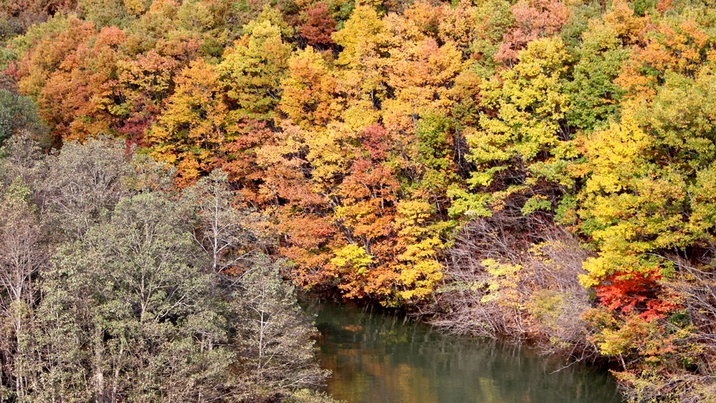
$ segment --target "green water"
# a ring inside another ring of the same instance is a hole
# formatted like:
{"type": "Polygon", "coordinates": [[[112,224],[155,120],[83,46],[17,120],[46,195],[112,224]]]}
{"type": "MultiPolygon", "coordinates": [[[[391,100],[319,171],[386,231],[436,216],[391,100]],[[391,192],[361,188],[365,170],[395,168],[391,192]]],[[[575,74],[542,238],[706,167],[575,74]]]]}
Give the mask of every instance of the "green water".
{"type": "Polygon", "coordinates": [[[554,372],[565,364],[562,360],[544,357],[529,349],[498,342],[444,335],[425,325],[374,310],[313,301],[307,309],[317,315],[317,326],[321,334],[319,341],[321,366],[334,371],[326,390],[336,398],[352,403],[555,403],[615,403],[620,401],[614,381],[607,373],[584,366],[574,366],[554,372]]]}

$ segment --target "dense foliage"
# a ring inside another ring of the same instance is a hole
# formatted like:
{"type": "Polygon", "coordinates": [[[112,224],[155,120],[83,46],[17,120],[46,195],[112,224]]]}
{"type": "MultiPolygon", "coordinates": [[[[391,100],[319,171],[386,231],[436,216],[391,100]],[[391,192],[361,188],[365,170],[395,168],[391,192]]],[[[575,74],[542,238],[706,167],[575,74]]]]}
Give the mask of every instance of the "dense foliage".
{"type": "MultiPolygon", "coordinates": [[[[549,348],[613,360],[632,401],[708,401],[716,396],[716,307],[714,261],[716,257],[716,94],[716,12],[709,2],[698,0],[570,1],[548,0],[465,0],[448,3],[416,1],[285,0],[279,1],[207,0],[55,1],[0,2],[3,69],[7,88],[0,88],[0,139],[26,131],[48,149],[103,134],[118,138],[176,169],[173,185],[190,193],[219,167],[245,203],[268,217],[263,225],[281,239],[270,252],[287,260],[295,284],[310,289],[336,291],[345,297],[432,311],[438,323],[461,332],[537,339],[549,348]],[[37,105],[40,121],[29,106],[31,98],[37,105]]],[[[133,241],[111,234],[126,233],[139,208],[168,209],[151,224],[184,213],[157,194],[139,191],[153,181],[143,176],[122,194],[103,188],[79,190],[71,179],[58,179],[26,210],[7,206],[22,220],[49,212],[58,245],[46,281],[68,270],[82,271],[96,286],[110,281],[76,254],[107,262],[118,277],[134,257],[123,252],[133,241]]],[[[241,265],[219,261],[225,250],[240,250],[245,243],[217,225],[205,227],[198,250],[178,227],[165,230],[166,241],[192,257],[203,249],[214,273],[235,274],[241,265]]],[[[190,295],[184,315],[221,315],[199,290],[208,286],[200,275],[186,285],[187,274],[202,266],[184,259],[164,261],[162,281],[172,281],[173,296],[190,295]]],[[[84,317],[101,319],[107,302],[123,298],[119,290],[86,290],[84,284],[52,287],[59,305],[75,307],[77,295],[95,299],[84,317]]],[[[231,219],[230,207],[205,201],[198,216],[220,211],[222,219],[231,219]]],[[[166,324],[163,303],[135,319],[166,324]]],[[[158,336],[179,344],[184,329],[157,327],[158,336]]],[[[7,188],[6,204],[23,203],[17,186],[7,188]]],[[[158,260],[167,244],[141,252],[158,260]]],[[[73,175],[70,167],[57,165],[58,175],[73,175]]],[[[142,175],[157,175],[144,161],[142,175]]],[[[227,338],[214,328],[206,337],[227,338]]],[[[113,333],[128,329],[109,321],[113,333]]]]}
{"type": "Polygon", "coordinates": [[[156,402],[160,401],[245,402],[274,401],[278,398],[309,402],[324,399],[308,391],[322,385],[325,375],[313,357],[313,327],[297,305],[293,287],[281,279],[280,265],[264,256],[270,239],[262,235],[250,211],[235,204],[227,187],[225,175],[215,172],[182,193],[170,190],[171,172],[145,156],[128,157],[124,143],[105,139],[66,143],[59,155],[42,156],[27,137],[18,136],[10,140],[0,179],[2,196],[0,228],[0,315],[2,326],[0,336],[0,400],[11,402],[156,402]]]}

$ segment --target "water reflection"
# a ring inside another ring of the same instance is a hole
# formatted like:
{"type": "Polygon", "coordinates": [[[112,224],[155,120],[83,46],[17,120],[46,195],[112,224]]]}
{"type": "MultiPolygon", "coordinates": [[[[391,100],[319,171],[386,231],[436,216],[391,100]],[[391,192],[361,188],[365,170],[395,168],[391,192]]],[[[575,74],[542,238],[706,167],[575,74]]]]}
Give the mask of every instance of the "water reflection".
{"type": "Polygon", "coordinates": [[[582,403],[615,403],[620,401],[614,382],[607,374],[580,365],[553,373],[562,363],[555,359],[548,359],[526,349],[502,343],[443,335],[421,324],[373,310],[313,301],[307,309],[317,315],[317,326],[322,335],[319,341],[321,365],[335,373],[326,388],[334,397],[352,403],[445,403],[466,402],[489,403],[582,403]]]}

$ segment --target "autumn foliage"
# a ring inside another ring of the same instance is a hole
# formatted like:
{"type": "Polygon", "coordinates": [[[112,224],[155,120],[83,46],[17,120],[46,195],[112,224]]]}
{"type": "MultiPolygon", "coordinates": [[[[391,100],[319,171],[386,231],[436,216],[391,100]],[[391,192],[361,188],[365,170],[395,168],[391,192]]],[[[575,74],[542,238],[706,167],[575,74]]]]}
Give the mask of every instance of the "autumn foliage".
{"type": "Polygon", "coordinates": [[[638,400],[706,397],[716,359],[713,343],[716,316],[710,308],[716,246],[716,114],[716,35],[716,17],[709,7],[692,2],[615,0],[608,2],[542,0],[455,2],[348,1],[344,0],[279,2],[208,0],[115,1],[103,7],[91,1],[38,3],[26,0],[24,8],[1,5],[0,14],[8,16],[0,62],[12,87],[34,100],[49,130],[44,143],[53,146],[102,134],[118,137],[176,169],[175,185],[186,189],[219,167],[227,174],[234,191],[264,215],[281,241],[272,252],[287,259],[295,283],[307,289],[336,293],[344,297],[436,313],[436,322],[461,332],[495,336],[505,332],[540,340],[551,349],[584,352],[614,361],[638,400]],[[569,323],[568,331],[557,330],[559,322],[569,323]],[[483,245],[478,251],[466,239],[483,245]]]}

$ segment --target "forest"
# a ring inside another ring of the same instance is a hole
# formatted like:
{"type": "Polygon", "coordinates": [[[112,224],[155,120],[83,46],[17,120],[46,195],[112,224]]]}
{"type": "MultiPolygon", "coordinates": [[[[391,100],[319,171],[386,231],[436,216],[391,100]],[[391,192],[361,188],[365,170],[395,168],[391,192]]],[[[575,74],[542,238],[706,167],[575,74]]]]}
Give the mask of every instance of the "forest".
{"type": "Polygon", "coordinates": [[[547,352],[610,365],[629,402],[716,402],[716,39],[716,4],[708,0],[247,0],[0,0],[0,139],[4,147],[0,176],[0,315],[0,398],[12,402],[278,401],[330,401],[314,391],[325,376],[312,360],[312,326],[296,307],[294,288],[404,310],[450,332],[534,343],[547,352]],[[167,362],[181,358],[174,373],[161,373],[167,362]]]}

